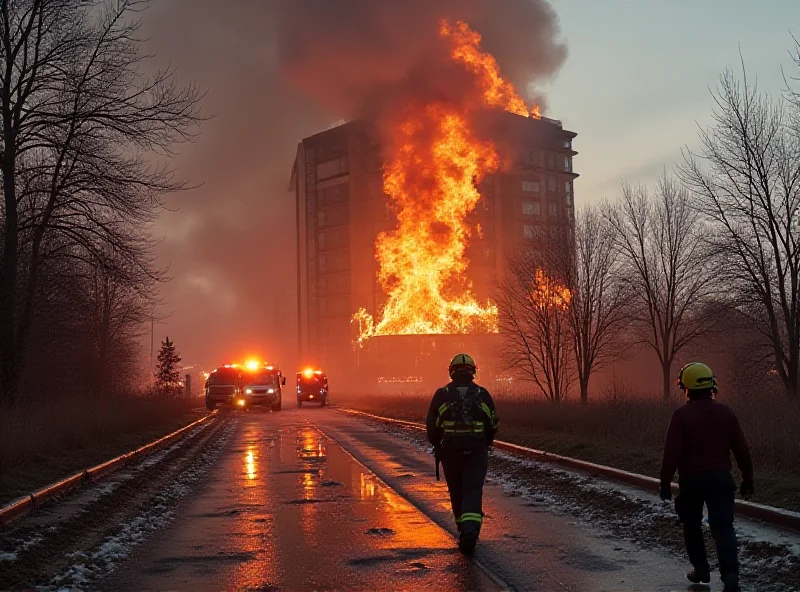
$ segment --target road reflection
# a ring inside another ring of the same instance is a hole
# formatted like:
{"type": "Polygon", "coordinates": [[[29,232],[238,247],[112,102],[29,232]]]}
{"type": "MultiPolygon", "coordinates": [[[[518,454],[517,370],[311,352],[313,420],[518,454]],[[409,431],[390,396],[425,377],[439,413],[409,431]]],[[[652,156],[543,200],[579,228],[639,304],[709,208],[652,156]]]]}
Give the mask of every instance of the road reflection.
{"type": "Polygon", "coordinates": [[[248,480],[254,480],[256,476],[255,449],[253,445],[249,445],[247,449],[245,461],[247,476],[248,480]]]}
{"type": "Polygon", "coordinates": [[[235,539],[235,552],[251,555],[255,559],[237,564],[229,580],[233,582],[233,589],[260,589],[278,584],[281,579],[281,572],[276,554],[273,520],[268,491],[268,475],[274,452],[275,433],[261,422],[247,421],[239,435],[240,441],[244,444],[241,468],[242,479],[241,486],[236,489],[236,509],[230,533],[235,539]]]}

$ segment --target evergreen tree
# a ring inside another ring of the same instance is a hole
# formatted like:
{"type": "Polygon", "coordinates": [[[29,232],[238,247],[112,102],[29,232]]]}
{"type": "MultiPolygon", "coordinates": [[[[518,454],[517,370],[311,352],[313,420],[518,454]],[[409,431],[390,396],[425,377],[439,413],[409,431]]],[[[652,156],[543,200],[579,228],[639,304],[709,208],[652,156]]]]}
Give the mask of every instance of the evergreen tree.
{"type": "Polygon", "coordinates": [[[157,359],[158,361],[156,373],[156,391],[162,394],[177,394],[180,390],[180,372],[177,367],[181,359],[175,348],[174,343],[167,337],[161,344],[157,359]]]}

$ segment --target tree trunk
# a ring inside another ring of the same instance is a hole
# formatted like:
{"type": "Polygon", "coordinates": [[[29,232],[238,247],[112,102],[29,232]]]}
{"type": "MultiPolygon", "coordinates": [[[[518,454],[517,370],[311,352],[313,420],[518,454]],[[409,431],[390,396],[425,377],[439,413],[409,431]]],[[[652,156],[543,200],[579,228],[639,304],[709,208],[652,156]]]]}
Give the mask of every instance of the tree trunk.
{"type": "Polygon", "coordinates": [[[0,400],[7,404],[16,402],[19,396],[19,353],[16,347],[15,317],[18,268],[18,212],[16,203],[14,137],[13,131],[7,123],[4,132],[4,144],[6,148],[2,164],[5,219],[3,252],[0,264],[0,400]]]}
{"type": "Polygon", "coordinates": [[[787,370],[786,391],[787,397],[791,400],[796,400],[798,397],[798,381],[800,377],[799,367],[800,357],[797,352],[791,352],[791,346],[790,349],[790,356],[787,370]]]}
{"type": "Polygon", "coordinates": [[[585,405],[588,404],[588,390],[589,378],[588,373],[587,375],[579,377],[580,391],[580,396],[581,404],[585,405]]]}
{"type": "Polygon", "coordinates": [[[663,392],[662,394],[664,403],[669,403],[671,398],[671,386],[672,382],[671,373],[671,367],[672,365],[671,360],[662,363],[663,383],[663,392]]]}

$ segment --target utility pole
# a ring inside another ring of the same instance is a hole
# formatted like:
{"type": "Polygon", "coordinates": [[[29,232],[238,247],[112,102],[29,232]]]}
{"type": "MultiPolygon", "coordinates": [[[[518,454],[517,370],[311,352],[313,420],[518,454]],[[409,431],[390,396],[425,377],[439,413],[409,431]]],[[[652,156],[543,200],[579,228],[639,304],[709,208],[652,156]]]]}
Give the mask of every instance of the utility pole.
{"type": "Polygon", "coordinates": [[[155,372],[154,357],[154,311],[151,305],[151,341],[150,364],[149,372],[150,374],[150,381],[151,389],[154,385],[154,376],[155,372]]]}

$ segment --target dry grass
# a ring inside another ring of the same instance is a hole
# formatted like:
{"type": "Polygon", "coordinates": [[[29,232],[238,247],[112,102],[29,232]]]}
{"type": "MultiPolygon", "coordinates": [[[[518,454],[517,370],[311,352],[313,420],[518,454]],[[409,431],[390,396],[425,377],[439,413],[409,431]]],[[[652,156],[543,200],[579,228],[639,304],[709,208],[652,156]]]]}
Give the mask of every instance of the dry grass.
{"type": "Polygon", "coordinates": [[[45,405],[23,405],[5,410],[0,416],[0,503],[6,502],[75,472],[89,467],[149,442],[186,424],[199,416],[192,408],[198,406],[198,400],[161,400],[137,397],[116,397],[100,399],[65,400],[45,405]]]}
{"type": "MultiPolygon", "coordinates": [[[[664,438],[672,409],[653,399],[634,399],[627,393],[617,393],[585,406],[570,403],[555,405],[531,400],[527,398],[500,393],[495,398],[501,421],[501,438],[512,442],[652,476],[658,475],[664,438]]],[[[756,468],[756,494],[754,501],[800,510],[800,464],[797,428],[800,423],[800,406],[789,403],[783,397],[762,395],[758,398],[741,397],[725,401],[736,409],[750,442],[756,468]]],[[[369,397],[337,397],[337,403],[382,415],[423,422],[430,401],[429,397],[392,395],[369,397]]]]}

